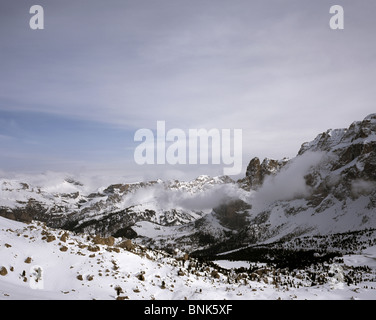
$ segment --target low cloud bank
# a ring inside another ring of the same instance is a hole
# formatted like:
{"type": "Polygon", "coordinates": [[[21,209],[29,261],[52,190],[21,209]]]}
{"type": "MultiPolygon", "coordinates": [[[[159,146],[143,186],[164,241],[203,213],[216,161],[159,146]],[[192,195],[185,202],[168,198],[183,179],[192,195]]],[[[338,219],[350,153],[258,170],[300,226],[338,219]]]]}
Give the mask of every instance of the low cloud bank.
{"type": "Polygon", "coordinates": [[[372,181],[369,181],[361,179],[356,179],[358,180],[353,181],[351,185],[351,190],[353,195],[357,197],[360,196],[366,196],[370,194],[374,191],[376,190],[376,182],[372,181]]]}
{"type": "Polygon", "coordinates": [[[306,183],[305,177],[308,173],[311,167],[319,165],[325,157],[325,153],[321,152],[307,152],[302,155],[298,156],[290,161],[279,173],[274,176],[268,176],[261,187],[255,192],[250,195],[249,202],[259,206],[264,205],[281,200],[290,200],[305,197],[310,195],[312,191],[310,187],[306,183]]]}
{"type": "Polygon", "coordinates": [[[145,204],[149,202],[155,202],[161,207],[167,210],[173,208],[179,208],[189,210],[209,210],[232,200],[240,199],[248,203],[257,210],[259,210],[271,203],[281,200],[290,200],[309,196],[312,192],[311,188],[307,185],[304,177],[308,174],[310,168],[319,165],[325,158],[326,153],[318,152],[307,152],[302,155],[297,157],[292,160],[275,176],[268,176],[261,187],[256,191],[245,191],[236,184],[228,184],[208,185],[204,186],[203,190],[193,192],[182,189],[168,189],[162,184],[140,189],[131,195],[127,196],[124,205],[130,205],[145,204]]]}
{"type": "MultiPolygon", "coordinates": [[[[195,187],[191,185],[192,189],[167,188],[163,183],[141,188],[130,194],[126,195],[123,201],[124,207],[149,203],[153,203],[166,210],[177,208],[188,210],[199,211],[209,210],[232,200],[240,199],[250,204],[256,210],[260,210],[270,203],[281,200],[289,200],[309,196],[312,189],[306,184],[305,177],[312,166],[317,166],[326,158],[323,152],[307,152],[293,159],[275,176],[268,176],[261,187],[256,191],[245,191],[236,184],[220,184],[204,185],[194,191],[195,187]]],[[[80,175],[73,176],[65,173],[48,172],[40,175],[25,175],[8,177],[24,182],[30,183],[35,186],[41,186],[46,192],[70,192],[79,191],[85,194],[97,191],[100,184],[102,189],[115,182],[108,177],[80,175]]],[[[355,181],[353,185],[353,193],[359,193],[369,192],[375,186],[365,181],[355,181]]],[[[126,183],[126,178],[117,177],[118,183],[126,183]]]]}
{"type": "Polygon", "coordinates": [[[208,186],[197,192],[191,192],[186,190],[176,189],[167,189],[162,185],[156,185],[141,189],[130,195],[125,198],[124,205],[126,206],[130,205],[145,204],[149,202],[155,202],[162,208],[166,209],[179,208],[187,210],[200,211],[209,210],[234,199],[246,199],[248,192],[240,188],[234,184],[220,184],[216,185],[208,186]]]}

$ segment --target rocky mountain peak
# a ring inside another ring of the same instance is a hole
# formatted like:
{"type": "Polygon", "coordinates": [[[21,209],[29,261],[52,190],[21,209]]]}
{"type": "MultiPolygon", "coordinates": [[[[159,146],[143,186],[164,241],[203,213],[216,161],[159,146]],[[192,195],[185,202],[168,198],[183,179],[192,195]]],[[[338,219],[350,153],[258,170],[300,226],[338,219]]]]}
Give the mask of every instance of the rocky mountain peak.
{"type": "Polygon", "coordinates": [[[238,181],[242,185],[244,189],[251,190],[249,189],[255,190],[263,184],[265,177],[271,175],[275,175],[288,161],[287,157],[281,160],[277,160],[266,158],[261,162],[259,158],[255,156],[250,162],[247,167],[246,172],[246,177],[238,181]]]}
{"type": "Polygon", "coordinates": [[[367,117],[366,116],[364,120],[367,120],[376,122],[376,113],[372,113],[371,115],[370,113],[367,117]]]}
{"type": "Polygon", "coordinates": [[[354,121],[348,128],[336,129],[330,129],[320,134],[312,141],[303,143],[298,153],[299,156],[307,151],[340,151],[352,145],[361,144],[367,144],[376,142],[376,113],[368,115],[363,121],[354,121]]]}
{"type": "Polygon", "coordinates": [[[327,164],[330,171],[330,176],[336,175],[341,178],[336,180],[349,185],[354,181],[361,179],[367,181],[376,181],[376,114],[371,114],[362,121],[355,121],[347,128],[341,129],[329,130],[318,135],[313,141],[303,144],[298,154],[301,155],[308,151],[318,151],[325,152],[331,160],[327,164]]]}

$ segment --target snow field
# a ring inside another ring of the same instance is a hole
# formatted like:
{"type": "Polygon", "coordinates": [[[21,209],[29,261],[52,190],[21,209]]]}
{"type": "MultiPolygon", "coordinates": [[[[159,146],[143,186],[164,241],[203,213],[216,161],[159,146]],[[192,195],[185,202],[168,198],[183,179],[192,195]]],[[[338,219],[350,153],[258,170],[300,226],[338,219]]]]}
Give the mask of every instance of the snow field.
{"type": "MultiPolygon", "coordinates": [[[[376,283],[368,281],[354,285],[334,285],[330,283],[321,286],[292,288],[277,288],[271,284],[271,277],[266,281],[234,281],[221,272],[217,272],[210,265],[199,268],[190,268],[194,260],[180,260],[159,251],[148,250],[138,246],[131,252],[115,246],[121,240],[117,239],[114,246],[93,244],[92,237],[85,235],[75,235],[65,231],[46,228],[42,223],[34,222],[28,225],[0,217],[0,268],[5,267],[8,273],[0,276],[0,299],[114,299],[158,299],[171,300],[186,299],[193,300],[210,299],[214,300],[231,299],[376,299],[376,283]],[[38,281],[38,267],[40,272],[38,281]]],[[[370,268],[375,268],[376,249],[372,247],[362,255],[344,257],[345,263],[357,265],[370,264],[370,268]]],[[[228,269],[237,268],[241,262],[220,261],[220,265],[228,269]]]]}

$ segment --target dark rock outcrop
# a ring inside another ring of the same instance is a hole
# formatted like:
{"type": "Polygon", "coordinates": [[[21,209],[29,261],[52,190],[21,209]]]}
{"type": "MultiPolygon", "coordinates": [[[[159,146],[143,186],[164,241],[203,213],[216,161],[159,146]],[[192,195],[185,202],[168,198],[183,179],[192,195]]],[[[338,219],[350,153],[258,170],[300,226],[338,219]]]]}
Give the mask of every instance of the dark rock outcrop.
{"type": "Polygon", "coordinates": [[[263,183],[266,177],[270,175],[274,175],[278,173],[282,167],[284,167],[288,161],[287,157],[281,160],[277,160],[266,158],[261,162],[259,158],[255,157],[249,163],[246,170],[246,174],[245,178],[238,180],[239,185],[243,188],[247,190],[255,190],[259,188],[263,183]]]}

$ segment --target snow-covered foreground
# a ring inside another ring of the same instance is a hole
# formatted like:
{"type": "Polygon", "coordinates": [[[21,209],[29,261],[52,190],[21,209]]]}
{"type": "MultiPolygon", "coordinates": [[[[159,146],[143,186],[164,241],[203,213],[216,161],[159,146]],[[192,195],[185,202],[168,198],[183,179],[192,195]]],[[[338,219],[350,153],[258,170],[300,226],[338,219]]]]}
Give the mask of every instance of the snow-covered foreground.
{"type": "MultiPolygon", "coordinates": [[[[370,280],[350,285],[345,284],[338,275],[334,275],[332,280],[322,285],[310,287],[289,288],[272,284],[271,278],[267,276],[261,281],[239,280],[239,277],[230,270],[227,274],[211,265],[203,265],[192,259],[175,257],[156,251],[133,245],[128,242],[125,246],[121,245],[121,239],[116,239],[114,243],[100,244],[113,241],[114,239],[96,239],[87,235],[76,235],[67,231],[50,229],[38,222],[25,224],[0,217],[0,299],[148,299],[164,299],[169,300],[192,299],[209,299],[213,300],[232,299],[376,299],[376,283],[370,280]]],[[[348,265],[360,266],[367,265],[371,268],[370,272],[374,274],[376,270],[376,247],[369,247],[362,255],[345,256],[343,265],[338,268],[344,268],[348,265]]],[[[228,269],[245,265],[243,264],[220,261],[220,265],[228,269]]]]}

